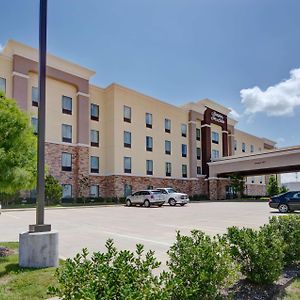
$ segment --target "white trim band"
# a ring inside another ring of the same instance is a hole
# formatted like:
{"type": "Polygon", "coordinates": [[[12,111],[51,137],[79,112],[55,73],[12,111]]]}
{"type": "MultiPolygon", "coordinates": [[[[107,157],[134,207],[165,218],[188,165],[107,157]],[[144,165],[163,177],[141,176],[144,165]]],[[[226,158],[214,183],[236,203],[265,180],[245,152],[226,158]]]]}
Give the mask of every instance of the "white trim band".
{"type": "Polygon", "coordinates": [[[17,72],[14,71],[12,74],[12,76],[18,76],[24,78],[29,79],[29,75],[24,74],[17,72]]]}
{"type": "Polygon", "coordinates": [[[77,96],[83,96],[89,98],[90,96],[90,94],[85,93],[81,92],[77,92],[76,95],[77,96]]]}

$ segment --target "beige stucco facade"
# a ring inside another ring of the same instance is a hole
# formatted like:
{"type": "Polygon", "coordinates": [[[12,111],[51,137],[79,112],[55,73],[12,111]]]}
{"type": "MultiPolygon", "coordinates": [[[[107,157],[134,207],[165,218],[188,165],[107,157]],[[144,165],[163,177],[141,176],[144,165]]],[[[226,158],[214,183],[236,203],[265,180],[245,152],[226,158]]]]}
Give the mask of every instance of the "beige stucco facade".
{"type": "MultiPolygon", "coordinates": [[[[207,168],[213,152],[217,150],[219,157],[231,155],[235,156],[250,153],[252,144],[256,153],[274,148],[274,142],[245,133],[235,128],[237,122],[229,117],[229,109],[214,101],[207,99],[176,106],[151,97],[117,84],[112,84],[105,88],[98,87],[88,82],[95,72],[86,68],[48,54],[48,61],[46,95],[46,141],[48,149],[46,159],[50,173],[55,175],[63,185],[67,184],[72,185],[72,196],[78,196],[78,183],[81,175],[88,177],[90,184],[99,188],[99,196],[123,196],[125,185],[131,186],[132,190],[165,184],[180,187],[187,193],[207,193],[206,181],[209,176],[207,168]],[[62,170],[62,161],[61,156],[63,152],[72,154],[72,162],[71,171],[62,170]],[[66,142],[62,140],[62,124],[72,125],[72,142],[66,142]],[[72,104],[72,112],[67,114],[62,111],[62,96],[70,97],[72,104]],[[91,130],[99,131],[99,146],[91,145],[91,130]],[[98,105],[99,115],[97,120],[92,119],[90,113],[91,105],[98,105]],[[91,157],[97,157],[99,161],[98,173],[91,170],[91,157]],[[131,147],[124,147],[124,131],[131,133],[131,147]],[[124,105],[132,110],[130,122],[124,120],[124,105]],[[131,172],[124,171],[124,157],[131,158],[131,172]],[[153,162],[153,174],[147,174],[146,160],[153,162]],[[146,126],[146,112],[152,115],[152,128],[146,126]],[[146,137],[152,138],[152,151],[146,150],[146,137]],[[171,142],[171,153],[166,155],[165,142],[171,142]],[[170,132],[165,131],[165,119],[170,120],[170,132]],[[171,164],[170,174],[166,174],[166,162],[171,164]],[[212,142],[213,133],[218,135],[218,143],[212,142]],[[187,128],[186,137],[182,131],[182,126],[187,128]],[[242,143],[246,144],[246,151],[242,152],[242,143]],[[234,151],[234,141],[238,147],[234,151]]],[[[37,50],[14,41],[9,41],[0,56],[0,78],[6,79],[6,93],[8,97],[15,97],[18,104],[33,117],[37,117],[38,108],[32,105],[32,87],[38,87],[37,64],[37,50]]],[[[247,178],[247,185],[265,186],[264,177],[247,178]]],[[[84,195],[88,196],[90,192],[85,190],[84,195]]]]}

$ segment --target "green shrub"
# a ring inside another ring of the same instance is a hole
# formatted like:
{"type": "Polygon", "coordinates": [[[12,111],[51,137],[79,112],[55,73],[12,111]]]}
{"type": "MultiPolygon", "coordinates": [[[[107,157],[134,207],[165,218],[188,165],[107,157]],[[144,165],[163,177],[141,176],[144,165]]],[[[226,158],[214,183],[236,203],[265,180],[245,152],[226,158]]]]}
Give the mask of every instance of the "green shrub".
{"type": "Polygon", "coordinates": [[[106,245],[107,252],[103,253],[99,252],[93,254],[89,260],[88,256],[88,252],[85,248],[81,254],[77,254],[74,259],[67,259],[64,265],[57,269],[56,274],[58,281],[58,285],[49,289],[50,294],[58,296],[63,299],[102,299],[109,300],[113,299],[124,300],[138,300],[143,299],[156,300],[166,300],[170,298],[163,286],[163,281],[167,274],[163,272],[161,276],[155,276],[152,272],[160,266],[160,262],[155,259],[153,251],[149,251],[144,256],[144,250],[142,245],[137,245],[135,253],[127,250],[119,251],[115,248],[112,240],[107,240],[106,245]]]}
{"type": "Polygon", "coordinates": [[[236,276],[236,266],[230,254],[230,249],[226,240],[218,236],[212,238],[199,231],[193,230],[191,236],[182,236],[178,231],[175,243],[168,252],[170,259],[167,263],[171,272],[171,277],[168,286],[172,292],[172,299],[216,299],[219,295],[220,289],[225,287],[231,284],[236,276]]]}
{"type": "Polygon", "coordinates": [[[193,195],[189,197],[190,201],[199,201],[208,200],[208,195],[202,194],[197,194],[193,195]]]}
{"type": "Polygon", "coordinates": [[[285,244],[284,253],[285,257],[284,258],[285,265],[291,265],[300,262],[300,217],[295,215],[290,215],[288,216],[274,217],[270,219],[270,226],[274,226],[274,230],[278,230],[280,235],[283,239],[285,244]]]}
{"type": "Polygon", "coordinates": [[[278,279],[283,269],[284,253],[283,254],[284,243],[282,238],[274,227],[269,225],[264,225],[258,230],[247,228],[238,229],[237,227],[228,228],[228,234],[227,236],[231,244],[231,252],[233,257],[240,265],[242,274],[248,278],[252,282],[259,284],[268,284],[278,279]]]}

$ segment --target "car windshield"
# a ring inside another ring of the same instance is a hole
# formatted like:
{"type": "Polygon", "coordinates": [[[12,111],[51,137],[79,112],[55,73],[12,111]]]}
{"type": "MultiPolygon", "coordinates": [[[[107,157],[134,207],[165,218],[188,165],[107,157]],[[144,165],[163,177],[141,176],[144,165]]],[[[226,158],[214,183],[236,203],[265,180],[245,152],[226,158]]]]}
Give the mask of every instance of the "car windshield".
{"type": "Polygon", "coordinates": [[[176,190],[172,188],[167,188],[166,191],[167,189],[168,193],[176,193],[176,190]]]}

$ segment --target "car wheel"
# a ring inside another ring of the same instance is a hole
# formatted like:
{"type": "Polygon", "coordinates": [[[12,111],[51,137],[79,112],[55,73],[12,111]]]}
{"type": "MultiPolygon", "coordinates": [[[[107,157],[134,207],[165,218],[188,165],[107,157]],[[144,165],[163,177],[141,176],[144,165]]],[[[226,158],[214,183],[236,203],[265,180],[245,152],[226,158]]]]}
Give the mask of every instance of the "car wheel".
{"type": "Polygon", "coordinates": [[[146,207],[150,207],[150,201],[146,199],[144,202],[144,206],[146,207]]]}
{"type": "Polygon", "coordinates": [[[176,200],[174,198],[170,198],[172,199],[168,199],[170,200],[168,201],[170,206],[176,206],[176,200]]]}
{"type": "Polygon", "coordinates": [[[289,210],[289,208],[287,204],[280,204],[278,208],[280,213],[287,213],[289,210]]]}
{"type": "Polygon", "coordinates": [[[182,206],[183,206],[186,204],[184,203],[179,204],[182,206]]]}
{"type": "Polygon", "coordinates": [[[133,204],[131,202],[128,198],[126,201],[126,206],[129,207],[133,204]]]}

